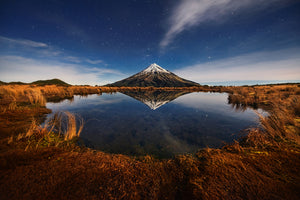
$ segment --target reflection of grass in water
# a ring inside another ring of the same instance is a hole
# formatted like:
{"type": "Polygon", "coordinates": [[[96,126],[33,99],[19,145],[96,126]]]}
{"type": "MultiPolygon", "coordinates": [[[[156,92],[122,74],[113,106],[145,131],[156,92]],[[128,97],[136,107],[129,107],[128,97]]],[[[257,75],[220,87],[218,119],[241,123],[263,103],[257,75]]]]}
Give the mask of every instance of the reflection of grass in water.
{"type": "Polygon", "coordinates": [[[47,122],[43,124],[43,126],[37,124],[37,121],[33,119],[31,124],[29,128],[26,133],[19,133],[16,137],[12,136],[9,138],[8,143],[10,144],[15,142],[22,141],[26,143],[25,152],[30,148],[34,148],[56,146],[55,147],[68,145],[74,142],[74,138],[78,138],[83,128],[83,119],[79,117],[76,118],[75,114],[68,112],[60,112],[54,114],[51,119],[47,122]],[[76,125],[79,124],[79,127],[76,125]]]}

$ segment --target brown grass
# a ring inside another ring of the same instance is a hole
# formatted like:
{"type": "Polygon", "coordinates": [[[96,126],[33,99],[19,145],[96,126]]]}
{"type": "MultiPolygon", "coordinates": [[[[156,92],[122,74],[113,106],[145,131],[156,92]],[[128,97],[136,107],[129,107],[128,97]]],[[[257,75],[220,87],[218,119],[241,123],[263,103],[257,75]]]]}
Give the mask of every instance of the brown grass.
{"type": "MultiPolygon", "coordinates": [[[[68,143],[65,139],[70,137],[61,134],[69,131],[73,136],[79,136],[83,126],[77,127],[81,119],[70,114],[60,114],[54,115],[55,124],[49,122],[48,126],[41,127],[38,122],[26,123],[30,131],[21,131],[12,136],[8,134],[0,142],[0,199],[7,199],[298,199],[300,195],[300,150],[299,146],[300,120],[300,91],[298,85],[276,85],[272,86],[234,87],[206,87],[188,88],[193,91],[229,92],[229,102],[235,107],[246,109],[248,105],[257,108],[263,108],[268,111],[268,116],[261,118],[261,128],[246,130],[248,134],[232,144],[228,144],[219,149],[203,149],[194,155],[183,155],[167,160],[157,160],[149,156],[134,158],[122,155],[114,155],[79,147],[74,143],[68,143]]],[[[35,105],[40,103],[28,99],[19,87],[18,91],[6,91],[8,98],[4,97],[0,90],[2,105],[6,106],[6,111],[0,115],[3,122],[0,127],[7,123],[17,125],[17,121],[21,121],[28,118],[30,112],[40,112],[38,107],[25,107],[19,102],[28,102],[35,105]],[[8,109],[8,105],[16,101],[17,108],[8,109]]],[[[120,91],[127,88],[88,87],[80,86],[65,87],[47,86],[45,87],[34,87],[30,89],[41,91],[46,100],[72,97],[76,94],[83,94],[120,91]]],[[[131,90],[151,90],[163,88],[131,88],[131,90]]],[[[179,88],[168,88],[168,90],[176,90],[179,88]]],[[[24,90],[29,90],[27,85],[24,90]]]]}
{"type": "Polygon", "coordinates": [[[41,106],[45,106],[46,100],[44,96],[40,90],[31,86],[25,85],[3,85],[1,86],[0,87],[0,96],[1,104],[9,102],[28,102],[31,104],[37,104],[41,106]]]}

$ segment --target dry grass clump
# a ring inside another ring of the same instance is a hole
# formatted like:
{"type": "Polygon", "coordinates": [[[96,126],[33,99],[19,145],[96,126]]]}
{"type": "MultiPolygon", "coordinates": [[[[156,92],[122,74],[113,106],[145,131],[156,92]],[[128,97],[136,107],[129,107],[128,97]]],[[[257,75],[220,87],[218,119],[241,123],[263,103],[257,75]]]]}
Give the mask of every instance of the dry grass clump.
{"type": "Polygon", "coordinates": [[[17,103],[14,101],[12,102],[8,105],[8,110],[11,110],[12,111],[17,109],[17,103]]]}
{"type": "Polygon", "coordinates": [[[55,114],[54,114],[52,118],[42,125],[38,125],[37,121],[34,118],[27,132],[23,133],[19,133],[16,137],[12,136],[8,139],[8,144],[12,144],[14,142],[22,141],[26,143],[25,151],[31,148],[47,147],[54,146],[58,147],[59,146],[63,146],[67,144],[70,144],[69,141],[72,143],[74,138],[78,138],[79,137],[84,125],[82,117],[76,117],[75,114],[68,112],[60,112],[55,114]]]}
{"type": "MultiPolygon", "coordinates": [[[[27,102],[33,105],[36,105],[45,106],[46,102],[46,100],[39,88],[32,87],[27,85],[3,85],[1,86],[0,87],[0,101],[1,105],[14,104],[18,102],[27,102]]],[[[10,106],[9,110],[12,110],[16,108],[16,106],[13,108],[10,106]]]]}
{"type": "Polygon", "coordinates": [[[41,91],[41,90],[30,88],[28,88],[24,90],[24,94],[28,99],[31,104],[38,104],[42,106],[45,106],[46,104],[46,100],[41,91]]]}
{"type": "Polygon", "coordinates": [[[51,85],[45,85],[47,86],[40,87],[40,86],[36,88],[39,88],[45,97],[49,100],[57,100],[67,98],[72,98],[74,94],[73,90],[70,89],[70,87],[61,86],[51,85]]]}
{"type": "Polygon", "coordinates": [[[297,114],[297,108],[299,105],[300,101],[300,97],[296,98],[297,97],[293,97],[294,101],[289,105],[285,105],[285,106],[281,104],[277,105],[274,105],[271,111],[269,111],[269,116],[264,118],[260,116],[261,120],[261,123],[265,133],[274,140],[276,141],[280,140],[281,141],[292,141],[298,143],[296,144],[300,144],[300,125],[298,122],[300,118],[300,115],[297,114]]]}
{"type": "Polygon", "coordinates": [[[234,105],[237,106],[243,107],[250,106],[257,108],[257,107],[261,107],[265,108],[271,104],[276,105],[283,103],[279,101],[284,101],[291,98],[299,96],[300,87],[296,84],[292,84],[291,85],[287,85],[253,86],[248,86],[232,87],[228,89],[231,90],[230,94],[228,98],[229,103],[234,105]]]}
{"type": "MultiPolygon", "coordinates": [[[[270,143],[278,145],[281,145],[281,142],[294,142],[300,145],[300,123],[298,123],[300,118],[300,97],[298,94],[300,88],[295,85],[277,85],[273,86],[266,86],[244,87],[237,87],[233,90],[233,94],[230,94],[228,98],[228,102],[237,108],[246,109],[248,105],[257,108],[262,107],[268,111],[268,116],[264,117],[259,114],[261,125],[263,130],[251,130],[246,140],[255,146],[260,146],[266,143],[270,143]],[[262,141],[261,145],[257,144],[262,141]]],[[[243,142],[245,142],[245,138],[243,138],[243,142]]]]}

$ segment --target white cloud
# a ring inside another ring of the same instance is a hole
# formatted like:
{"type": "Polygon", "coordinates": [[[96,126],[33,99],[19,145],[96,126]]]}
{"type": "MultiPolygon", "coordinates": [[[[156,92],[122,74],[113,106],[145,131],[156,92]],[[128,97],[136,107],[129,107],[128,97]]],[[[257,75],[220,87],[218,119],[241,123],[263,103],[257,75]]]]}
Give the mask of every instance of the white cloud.
{"type": "Polygon", "coordinates": [[[36,57],[44,57],[49,58],[51,57],[57,59],[58,56],[62,56],[63,52],[57,48],[54,47],[42,42],[32,41],[34,40],[21,39],[11,38],[0,36],[0,49],[3,53],[8,52],[14,52],[14,54],[21,55],[27,54],[28,55],[32,55],[36,57]]]}
{"type": "Polygon", "coordinates": [[[1,36],[0,37],[0,42],[8,43],[14,45],[19,45],[27,47],[44,48],[49,46],[48,45],[44,43],[40,42],[32,41],[33,40],[19,39],[14,39],[1,36]]]}
{"type": "Polygon", "coordinates": [[[99,68],[93,67],[95,68],[87,68],[86,71],[89,72],[100,74],[102,75],[103,74],[113,74],[120,75],[124,75],[124,74],[117,70],[110,69],[104,68],[99,68]]]}
{"type": "MultiPolygon", "coordinates": [[[[240,12],[247,8],[253,8],[257,10],[267,8],[267,7],[276,3],[284,3],[283,1],[277,0],[181,0],[179,4],[174,8],[172,13],[168,20],[169,26],[167,31],[160,43],[160,47],[163,49],[169,45],[176,36],[185,30],[198,25],[205,22],[210,21],[221,21],[232,14],[232,12],[240,12]]],[[[289,3],[289,0],[284,1],[289,3]]]]}
{"type": "Polygon", "coordinates": [[[101,60],[96,60],[86,59],[86,63],[87,62],[91,64],[99,64],[104,62],[101,60]]]}
{"type": "Polygon", "coordinates": [[[30,82],[39,79],[60,78],[72,84],[105,84],[116,79],[123,74],[116,70],[108,69],[104,67],[102,68],[92,68],[87,66],[93,65],[101,63],[106,66],[103,60],[95,59],[95,60],[82,57],[78,57],[67,54],[63,51],[55,47],[43,43],[30,40],[9,38],[0,36],[0,50],[2,51],[0,55],[0,80],[5,81],[19,81],[30,82]],[[107,80],[109,78],[112,80],[107,80]]]}
{"type": "Polygon", "coordinates": [[[89,68],[81,65],[64,63],[62,62],[51,63],[51,62],[32,59],[19,56],[0,56],[0,80],[8,82],[13,81],[31,82],[33,81],[47,79],[58,78],[71,84],[88,84],[93,85],[97,84],[100,85],[108,83],[113,80],[108,80],[107,77],[112,76],[117,80],[123,75],[119,71],[102,68],[89,68]]]}
{"type": "Polygon", "coordinates": [[[100,63],[106,65],[103,60],[96,60],[86,59],[78,57],[72,56],[67,56],[63,58],[65,59],[63,60],[69,61],[75,63],[88,63],[93,65],[100,64],[100,63]]]}
{"type": "Polygon", "coordinates": [[[86,59],[78,57],[72,56],[67,56],[63,58],[64,60],[69,61],[75,63],[81,63],[85,62],[93,65],[100,64],[100,63],[104,64],[103,60],[96,60],[86,59]]]}
{"type": "Polygon", "coordinates": [[[266,80],[300,80],[300,49],[288,49],[284,50],[269,52],[260,52],[249,54],[239,56],[220,60],[188,66],[182,68],[174,71],[174,73],[187,79],[195,81],[200,83],[213,82],[230,82],[235,81],[266,80]]]}
{"type": "Polygon", "coordinates": [[[65,60],[75,63],[81,63],[82,62],[80,58],[72,56],[68,56],[64,57],[65,60]]]}

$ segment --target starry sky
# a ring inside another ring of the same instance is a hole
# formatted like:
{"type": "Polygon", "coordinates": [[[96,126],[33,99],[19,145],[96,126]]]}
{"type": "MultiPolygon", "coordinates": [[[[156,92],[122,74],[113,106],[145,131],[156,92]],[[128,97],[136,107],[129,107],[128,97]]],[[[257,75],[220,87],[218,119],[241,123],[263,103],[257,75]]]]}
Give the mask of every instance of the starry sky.
{"type": "Polygon", "coordinates": [[[83,1],[75,0],[39,0],[35,1],[27,0],[0,0],[0,80],[8,82],[13,81],[31,82],[36,80],[58,78],[72,84],[80,84],[101,85],[114,82],[127,77],[144,69],[152,63],[156,63],[162,67],[182,77],[202,84],[217,85],[233,85],[290,82],[300,82],[300,0],[160,0],[87,0],[83,1]]]}

